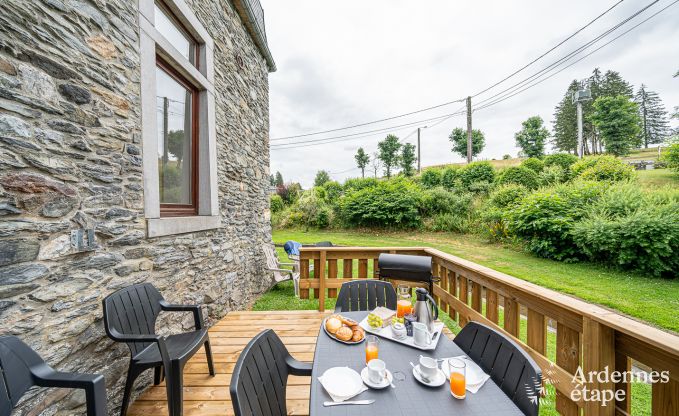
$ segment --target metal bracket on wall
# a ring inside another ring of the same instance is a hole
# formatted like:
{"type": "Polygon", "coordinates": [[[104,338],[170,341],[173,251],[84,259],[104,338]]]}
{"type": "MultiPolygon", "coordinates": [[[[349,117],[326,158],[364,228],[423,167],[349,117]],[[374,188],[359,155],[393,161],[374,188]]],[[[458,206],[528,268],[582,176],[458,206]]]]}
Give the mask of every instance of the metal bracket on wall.
{"type": "Polygon", "coordinates": [[[95,229],[79,229],[71,231],[71,243],[72,247],[79,251],[91,251],[95,250],[97,246],[96,244],[94,230],[95,229]]]}

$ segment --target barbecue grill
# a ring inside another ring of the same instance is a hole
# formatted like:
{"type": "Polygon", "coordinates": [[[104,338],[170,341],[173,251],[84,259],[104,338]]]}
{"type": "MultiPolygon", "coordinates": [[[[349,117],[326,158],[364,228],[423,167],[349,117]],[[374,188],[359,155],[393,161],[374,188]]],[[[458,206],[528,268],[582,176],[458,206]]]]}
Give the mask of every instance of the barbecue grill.
{"type": "Polygon", "coordinates": [[[432,258],[428,256],[424,256],[381,253],[378,258],[379,278],[383,280],[386,279],[394,279],[408,281],[428,283],[430,293],[433,293],[433,283],[439,278],[432,275],[432,258]]]}

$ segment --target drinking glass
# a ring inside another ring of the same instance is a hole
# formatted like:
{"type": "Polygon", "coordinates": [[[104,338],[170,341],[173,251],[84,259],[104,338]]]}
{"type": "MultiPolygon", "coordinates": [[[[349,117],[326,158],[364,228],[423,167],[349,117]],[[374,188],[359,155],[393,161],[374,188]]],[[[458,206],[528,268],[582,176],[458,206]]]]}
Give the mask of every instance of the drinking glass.
{"type": "Polygon", "coordinates": [[[370,360],[379,358],[378,357],[379,346],[378,344],[379,342],[376,336],[371,335],[367,337],[366,342],[365,350],[366,360],[366,366],[370,360]]]}
{"type": "Polygon", "coordinates": [[[452,396],[458,399],[464,399],[466,395],[466,382],[465,378],[466,372],[466,365],[464,361],[456,358],[452,358],[448,360],[450,372],[450,387],[452,396]]]}
{"type": "Polygon", "coordinates": [[[411,288],[406,285],[399,285],[397,288],[398,297],[397,306],[397,317],[402,318],[406,315],[411,313],[412,309],[411,294],[411,288]]]}

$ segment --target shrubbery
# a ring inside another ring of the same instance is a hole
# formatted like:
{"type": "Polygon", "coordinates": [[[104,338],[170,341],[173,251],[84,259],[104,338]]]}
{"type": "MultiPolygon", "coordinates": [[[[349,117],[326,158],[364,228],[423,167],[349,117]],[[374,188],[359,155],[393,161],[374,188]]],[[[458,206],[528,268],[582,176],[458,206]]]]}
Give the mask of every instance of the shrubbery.
{"type": "Polygon", "coordinates": [[[569,172],[571,166],[578,161],[578,157],[572,154],[566,153],[558,153],[549,155],[544,158],[544,163],[545,167],[554,166],[558,166],[562,168],[564,172],[569,172]]]}
{"type": "Polygon", "coordinates": [[[516,167],[510,167],[505,169],[500,175],[498,179],[498,184],[517,184],[529,189],[535,189],[539,187],[540,183],[538,173],[531,169],[521,166],[516,167]]]}
{"type": "Polygon", "coordinates": [[[662,157],[662,161],[666,163],[669,168],[675,170],[673,171],[679,172],[679,142],[675,142],[668,147],[663,153],[662,157]]]}
{"type": "Polygon", "coordinates": [[[453,213],[457,215],[467,215],[470,211],[472,200],[472,195],[468,194],[458,194],[447,190],[441,187],[437,187],[423,192],[420,201],[420,211],[423,216],[427,216],[439,214],[453,213]]]}
{"type": "Polygon", "coordinates": [[[285,206],[283,200],[279,195],[275,194],[270,196],[270,209],[272,213],[277,213],[283,210],[285,206]]]}
{"type": "Polygon", "coordinates": [[[404,179],[397,178],[392,180],[380,182],[377,186],[349,193],[342,199],[340,209],[344,220],[348,226],[384,227],[411,228],[420,225],[421,220],[418,208],[420,204],[420,192],[414,183],[404,179]]]}
{"type": "Polygon", "coordinates": [[[628,180],[635,176],[634,168],[630,165],[612,156],[596,156],[582,159],[573,165],[571,169],[574,176],[578,176],[584,180],[603,181],[614,182],[628,180]]]}
{"type": "Polygon", "coordinates": [[[429,169],[425,169],[422,173],[421,177],[421,181],[422,185],[426,188],[433,188],[441,185],[442,177],[442,170],[434,168],[429,169]]]}
{"type": "Polygon", "coordinates": [[[451,190],[456,188],[456,185],[460,176],[461,168],[451,167],[446,167],[442,172],[441,181],[441,185],[447,189],[451,190]]]}
{"type": "Polygon", "coordinates": [[[521,166],[532,170],[538,173],[542,172],[545,166],[544,162],[540,159],[533,157],[527,159],[521,163],[521,166]]]}
{"type": "Polygon", "coordinates": [[[353,178],[347,179],[344,183],[344,191],[355,190],[359,190],[376,186],[380,182],[376,178],[372,178],[353,178]]]}
{"type": "Polygon", "coordinates": [[[468,189],[472,184],[480,182],[493,183],[495,179],[495,171],[491,164],[487,162],[473,162],[460,169],[459,174],[459,180],[464,187],[468,189]]]}

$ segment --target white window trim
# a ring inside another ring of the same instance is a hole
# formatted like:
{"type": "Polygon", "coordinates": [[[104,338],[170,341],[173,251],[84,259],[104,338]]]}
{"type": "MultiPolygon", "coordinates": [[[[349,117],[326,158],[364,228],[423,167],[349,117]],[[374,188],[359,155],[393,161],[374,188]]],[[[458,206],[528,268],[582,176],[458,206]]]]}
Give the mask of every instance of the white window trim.
{"type": "Polygon", "coordinates": [[[199,70],[192,64],[172,45],[166,40],[154,26],[154,0],[139,0],[141,89],[144,207],[148,237],[156,237],[219,228],[221,224],[219,212],[217,174],[217,155],[214,86],[214,44],[210,37],[184,0],[164,0],[164,4],[171,10],[198,43],[196,52],[199,60],[199,70]],[[160,217],[160,202],[157,153],[156,96],[156,54],[160,56],[199,88],[199,155],[198,173],[199,177],[198,201],[198,215],[189,217],[160,217]]]}

